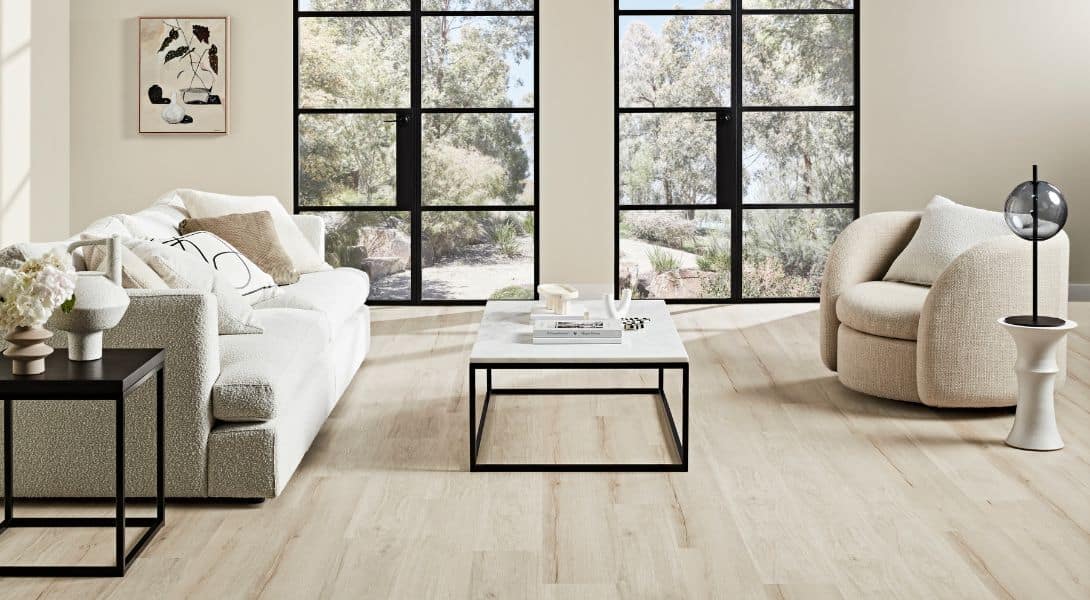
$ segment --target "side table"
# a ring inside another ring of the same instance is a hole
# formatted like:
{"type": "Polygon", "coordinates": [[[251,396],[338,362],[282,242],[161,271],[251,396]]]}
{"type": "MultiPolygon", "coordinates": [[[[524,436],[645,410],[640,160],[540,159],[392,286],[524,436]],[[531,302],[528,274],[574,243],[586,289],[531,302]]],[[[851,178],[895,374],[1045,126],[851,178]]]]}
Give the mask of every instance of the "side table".
{"type": "Polygon", "coordinates": [[[54,527],[109,527],[115,529],[115,560],[113,566],[92,566],[88,565],[54,566],[22,565],[0,566],[0,577],[89,577],[122,576],[165,523],[164,434],[164,351],[160,349],[107,349],[100,360],[85,362],[69,362],[66,352],[56,352],[47,358],[45,372],[37,375],[12,375],[10,360],[0,360],[0,395],[4,408],[3,440],[4,446],[4,514],[0,526],[0,535],[8,529],[23,527],[43,528],[54,527]],[[116,512],[114,517],[18,517],[14,515],[13,457],[13,409],[16,402],[65,401],[84,401],[88,400],[110,400],[114,402],[115,418],[115,492],[116,512]],[[154,375],[156,384],[156,517],[126,518],[125,467],[125,400],[130,393],[154,375]],[[148,528],[131,549],[126,553],[125,526],[148,528]]]}
{"type": "Polygon", "coordinates": [[[1056,359],[1057,348],[1069,331],[1078,326],[1076,322],[1068,320],[1058,327],[1036,327],[1011,324],[1004,318],[998,321],[1014,339],[1017,349],[1017,360],[1015,368],[1018,381],[1018,395],[1015,422],[1006,440],[1007,445],[1026,450],[1048,451],[1061,449],[1064,445],[1056,423],[1054,405],[1054,388],[1058,365],[1056,359]]]}

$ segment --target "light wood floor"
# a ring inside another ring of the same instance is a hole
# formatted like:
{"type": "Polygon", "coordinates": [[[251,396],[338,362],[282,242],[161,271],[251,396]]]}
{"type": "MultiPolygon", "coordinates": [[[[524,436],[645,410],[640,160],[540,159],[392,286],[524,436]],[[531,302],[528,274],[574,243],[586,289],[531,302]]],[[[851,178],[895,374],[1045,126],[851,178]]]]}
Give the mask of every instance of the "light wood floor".
{"type": "MultiPolygon", "coordinates": [[[[391,308],[375,310],[374,350],[283,496],[257,507],[171,505],[168,525],[124,580],[0,581],[0,595],[13,598],[251,598],[740,598],[1089,598],[1090,591],[1090,304],[1071,309],[1083,326],[1070,339],[1070,382],[1060,395],[1057,409],[1068,448],[1056,453],[1027,453],[1003,445],[1012,411],[940,411],[870,398],[844,390],[821,365],[816,350],[817,316],[814,305],[675,307],[674,316],[693,360],[691,471],[683,474],[471,474],[467,472],[466,359],[481,312],[480,308],[391,308]]],[[[668,459],[651,400],[634,398],[536,398],[497,400],[486,436],[486,460],[668,459]]],[[[111,545],[109,533],[78,532],[0,538],[0,560],[107,561],[111,545]]],[[[566,383],[607,384],[609,375],[586,373],[563,378],[566,383]]]]}

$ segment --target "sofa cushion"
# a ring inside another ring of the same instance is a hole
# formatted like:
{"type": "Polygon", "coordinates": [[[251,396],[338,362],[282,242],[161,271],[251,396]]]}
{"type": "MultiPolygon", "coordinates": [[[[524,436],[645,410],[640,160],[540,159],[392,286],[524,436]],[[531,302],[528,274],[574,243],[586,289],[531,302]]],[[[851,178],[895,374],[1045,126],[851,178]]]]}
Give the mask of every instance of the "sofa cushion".
{"type": "Polygon", "coordinates": [[[883,337],[916,341],[920,316],[930,287],[895,282],[873,281],[858,284],[847,289],[837,300],[836,313],[839,320],[844,324],[860,332],[883,337]]]}
{"type": "Polygon", "coordinates": [[[212,412],[217,420],[235,422],[261,422],[275,419],[280,404],[302,395],[300,391],[316,373],[312,363],[320,357],[328,347],[330,334],[328,325],[322,315],[313,311],[293,309],[268,309],[256,311],[257,321],[265,332],[255,335],[220,337],[221,359],[221,371],[212,391],[212,412]]]}
{"type": "Polygon", "coordinates": [[[281,295],[255,305],[255,309],[290,308],[318,311],[325,316],[331,331],[355,314],[366,301],[369,293],[369,277],[362,271],[350,268],[338,268],[332,270],[301,275],[298,283],[281,287],[281,295]]]}
{"type": "Polygon", "coordinates": [[[177,236],[179,232],[179,223],[188,217],[184,203],[174,190],[163,195],[151,206],[131,215],[118,215],[122,220],[133,236],[146,239],[154,239],[169,238],[177,236]]]}

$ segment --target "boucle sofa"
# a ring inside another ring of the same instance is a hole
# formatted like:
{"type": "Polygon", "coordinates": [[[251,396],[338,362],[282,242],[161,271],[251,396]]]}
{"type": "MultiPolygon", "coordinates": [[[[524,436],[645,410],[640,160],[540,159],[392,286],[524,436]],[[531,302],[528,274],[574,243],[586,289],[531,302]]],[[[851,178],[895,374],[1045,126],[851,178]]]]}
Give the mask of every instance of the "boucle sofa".
{"type": "MultiPolygon", "coordinates": [[[[370,340],[367,274],[353,269],[336,269],[302,275],[298,283],[282,287],[279,295],[254,306],[262,334],[218,335],[217,304],[213,294],[187,290],[128,290],[132,302],[120,325],[105,333],[105,347],[166,347],[166,484],[169,497],[262,499],[276,496],[284,489],[316,435],[366,357],[370,340]]],[[[112,403],[64,402],[15,403],[15,494],[22,497],[104,497],[113,495],[113,428],[112,403]]],[[[147,383],[127,403],[127,492],[137,497],[154,495],[153,414],[154,382],[147,383]]],[[[111,217],[107,228],[128,227],[136,237],[167,237],[177,234],[178,223],[187,216],[179,198],[169,195],[142,212],[111,217]]],[[[325,231],[320,217],[297,215],[293,219],[322,257],[325,231]]],[[[65,346],[63,332],[53,338],[54,347],[65,346]]],[[[99,221],[88,229],[99,233],[107,224],[99,221]]]]}
{"type": "MultiPolygon", "coordinates": [[[[1031,244],[1012,235],[982,241],[957,257],[929,287],[881,280],[912,238],[920,223],[921,212],[883,212],[864,216],[845,228],[830,250],[820,291],[821,358],[846,387],[869,395],[939,407],[995,407],[1016,405],[1015,343],[997,322],[1000,317],[1030,313],[1031,244]]],[[[1040,245],[1040,313],[1067,317],[1069,239],[1063,232],[1040,245]]],[[[1058,354],[1059,366],[1058,388],[1062,386],[1066,372],[1065,345],[1058,354]]]]}

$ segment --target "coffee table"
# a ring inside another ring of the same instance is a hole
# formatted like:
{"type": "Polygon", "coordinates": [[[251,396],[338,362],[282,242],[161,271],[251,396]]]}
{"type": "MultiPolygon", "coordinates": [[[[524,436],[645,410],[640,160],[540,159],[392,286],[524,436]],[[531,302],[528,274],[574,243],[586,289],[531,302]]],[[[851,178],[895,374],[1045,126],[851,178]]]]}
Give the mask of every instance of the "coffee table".
{"type": "MultiPolygon", "coordinates": [[[[689,404],[689,358],[665,303],[660,300],[632,301],[629,316],[651,318],[645,329],[624,332],[622,344],[532,344],[529,313],[534,301],[491,301],[487,303],[469,361],[469,435],[471,471],[560,471],[564,472],[615,471],[659,472],[688,470],[689,404]],[[676,461],[669,463],[622,463],[612,464],[590,463],[479,463],[478,457],[488,410],[493,397],[505,395],[655,395],[659,397],[670,432],[668,441],[676,452],[676,461]],[[658,371],[658,387],[558,388],[554,387],[496,388],[492,386],[492,372],[502,370],[587,370],[614,370],[649,369],[658,371]],[[680,435],[664,387],[664,376],[667,369],[680,371],[682,382],[682,414],[680,435]],[[477,373],[485,370],[485,391],[479,421],[477,415],[477,373]]],[[[606,309],[601,301],[574,304],[578,313],[588,309],[593,317],[603,317],[606,309]]]]}

